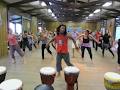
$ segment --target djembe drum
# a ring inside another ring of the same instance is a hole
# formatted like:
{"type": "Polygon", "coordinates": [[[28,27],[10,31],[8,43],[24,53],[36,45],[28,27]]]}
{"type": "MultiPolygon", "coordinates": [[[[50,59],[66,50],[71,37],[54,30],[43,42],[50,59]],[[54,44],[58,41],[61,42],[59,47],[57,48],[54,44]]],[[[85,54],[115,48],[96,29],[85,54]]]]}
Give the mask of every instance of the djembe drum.
{"type": "Polygon", "coordinates": [[[120,74],[112,72],[107,72],[106,74],[105,72],[104,79],[104,85],[107,90],[120,90],[120,74]]]}
{"type": "MultiPolygon", "coordinates": [[[[69,66],[64,69],[65,80],[67,84],[67,89],[65,90],[74,90],[74,86],[76,82],[77,84],[78,75],[79,77],[79,72],[80,72],[78,68],[73,66],[69,66]]],[[[78,88],[77,87],[77,89],[78,89],[78,88]]]]}
{"type": "Polygon", "coordinates": [[[22,85],[22,81],[18,79],[8,79],[10,80],[3,81],[0,85],[0,90],[23,90],[22,85]]]}
{"type": "Polygon", "coordinates": [[[56,70],[54,68],[50,67],[44,67],[40,69],[40,73],[42,84],[51,85],[55,82],[54,81],[56,74],[56,70]]]}
{"type": "Polygon", "coordinates": [[[4,81],[6,76],[6,67],[2,66],[0,66],[0,83],[4,81]]]}
{"type": "Polygon", "coordinates": [[[54,90],[54,88],[52,86],[43,84],[44,85],[40,85],[36,86],[34,90],[54,90]]]}

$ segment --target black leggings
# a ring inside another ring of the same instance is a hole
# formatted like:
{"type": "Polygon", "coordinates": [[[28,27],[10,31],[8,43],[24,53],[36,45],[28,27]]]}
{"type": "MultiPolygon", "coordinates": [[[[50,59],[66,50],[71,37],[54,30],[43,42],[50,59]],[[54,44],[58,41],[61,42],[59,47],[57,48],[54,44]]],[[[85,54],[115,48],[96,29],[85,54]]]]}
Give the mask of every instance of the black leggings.
{"type": "Polygon", "coordinates": [[[120,47],[118,47],[117,56],[118,54],[118,63],[120,66],[120,47]]]}
{"type": "Polygon", "coordinates": [[[105,49],[108,49],[109,51],[113,56],[114,58],[114,54],[111,49],[110,44],[103,44],[102,51],[103,58],[104,56],[105,49]],[[106,47],[106,45],[107,45],[107,46],[106,47]]]}
{"type": "Polygon", "coordinates": [[[30,51],[32,51],[32,45],[29,44],[29,42],[23,42],[22,46],[24,53],[25,51],[26,46],[29,50],[30,51]]]}
{"type": "Polygon", "coordinates": [[[42,59],[44,59],[44,52],[45,48],[46,48],[49,54],[50,53],[52,56],[52,52],[49,50],[49,46],[47,49],[46,47],[46,44],[42,44],[41,49],[42,47],[42,59]]]}
{"type": "Polygon", "coordinates": [[[102,50],[102,43],[98,44],[96,41],[96,47],[95,48],[97,52],[98,48],[99,46],[102,50]]]}
{"type": "Polygon", "coordinates": [[[84,54],[85,48],[86,48],[90,56],[90,57],[92,61],[92,55],[91,48],[89,47],[81,46],[82,58],[84,58],[84,54]]]}

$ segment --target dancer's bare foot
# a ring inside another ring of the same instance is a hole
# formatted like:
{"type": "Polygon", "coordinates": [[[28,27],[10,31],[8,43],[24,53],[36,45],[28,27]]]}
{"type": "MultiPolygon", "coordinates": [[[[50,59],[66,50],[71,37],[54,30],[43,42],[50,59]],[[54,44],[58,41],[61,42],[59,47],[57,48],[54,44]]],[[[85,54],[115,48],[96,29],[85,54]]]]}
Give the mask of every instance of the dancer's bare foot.
{"type": "Polygon", "coordinates": [[[117,68],[120,72],[120,66],[119,66],[117,68]]]}
{"type": "Polygon", "coordinates": [[[15,64],[16,62],[16,60],[14,59],[12,59],[12,63],[15,64]]]}
{"type": "Polygon", "coordinates": [[[59,71],[57,74],[57,77],[60,77],[61,75],[61,73],[59,71]]]}
{"type": "Polygon", "coordinates": [[[23,56],[22,59],[23,60],[21,60],[23,64],[25,64],[25,60],[23,56]]]}
{"type": "Polygon", "coordinates": [[[72,58],[75,58],[75,56],[72,56],[72,58]]]}

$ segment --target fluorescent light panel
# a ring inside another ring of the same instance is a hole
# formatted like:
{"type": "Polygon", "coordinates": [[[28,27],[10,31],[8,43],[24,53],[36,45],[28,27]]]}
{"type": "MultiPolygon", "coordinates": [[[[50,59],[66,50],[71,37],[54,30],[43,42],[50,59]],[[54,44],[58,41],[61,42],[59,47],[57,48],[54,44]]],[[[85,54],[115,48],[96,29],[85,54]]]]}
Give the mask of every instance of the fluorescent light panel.
{"type": "Polygon", "coordinates": [[[56,15],[54,18],[57,19],[56,15]]]}
{"type": "Polygon", "coordinates": [[[32,5],[39,5],[41,3],[39,1],[35,1],[30,3],[32,5]]]}
{"type": "Polygon", "coordinates": [[[88,17],[85,18],[88,19],[88,17]]]}
{"type": "Polygon", "coordinates": [[[119,18],[116,18],[116,20],[119,20],[119,18]]]}
{"type": "Polygon", "coordinates": [[[97,9],[93,12],[96,13],[98,13],[102,10],[98,9],[97,9]]]}
{"type": "Polygon", "coordinates": [[[52,14],[53,18],[55,16],[53,12],[52,14]]]}
{"type": "Polygon", "coordinates": [[[51,13],[52,13],[51,9],[48,9],[48,12],[51,13]]]}
{"type": "Polygon", "coordinates": [[[49,2],[50,5],[53,5],[51,4],[53,3],[49,2]]]}
{"type": "Polygon", "coordinates": [[[91,17],[95,14],[91,14],[89,16],[91,17]]]}
{"type": "Polygon", "coordinates": [[[42,7],[47,6],[45,2],[41,2],[41,6],[44,6],[42,7]]]}
{"type": "Polygon", "coordinates": [[[112,5],[112,1],[108,2],[106,2],[103,6],[103,7],[107,7],[112,5]]]}

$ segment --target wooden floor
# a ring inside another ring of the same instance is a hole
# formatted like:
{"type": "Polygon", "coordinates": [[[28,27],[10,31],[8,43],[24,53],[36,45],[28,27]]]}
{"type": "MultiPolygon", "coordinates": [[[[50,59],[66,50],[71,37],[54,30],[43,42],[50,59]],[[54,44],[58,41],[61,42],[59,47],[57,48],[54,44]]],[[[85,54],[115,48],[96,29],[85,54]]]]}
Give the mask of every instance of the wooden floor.
{"type": "MultiPolygon", "coordinates": [[[[71,62],[80,69],[80,74],[78,80],[79,86],[79,90],[105,90],[104,85],[104,78],[103,78],[105,73],[108,72],[116,72],[120,73],[117,69],[117,58],[112,58],[112,56],[107,50],[105,55],[104,59],[101,54],[101,50],[100,49],[96,52],[93,48],[92,50],[93,56],[93,64],[90,59],[87,50],[85,53],[85,57],[83,61],[81,58],[80,53],[76,52],[75,53],[75,58],[72,58],[71,48],[68,50],[70,50],[71,62]]],[[[24,65],[21,61],[21,58],[16,54],[17,59],[17,63],[12,65],[11,60],[9,57],[4,58],[0,58],[0,65],[4,65],[7,66],[7,74],[6,79],[17,78],[22,80],[24,85],[24,90],[34,90],[35,87],[39,84],[41,84],[41,81],[39,73],[39,69],[46,66],[50,66],[55,67],[55,65],[56,59],[55,61],[56,54],[54,50],[52,49],[53,54],[54,52],[53,56],[49,55],[46,51],[45,54],[45,60],[42,60],[41,57],[41,49],[37,49],[37,50],[34,49],[31,54],[28,50],[25,55],[25,61],[24,65]]],[[[56,77],[53,85],[55,90],[66,90],[66,87],[64,77],[63,71],[62,74],[60,77],[56,77]]],[[[63,60],[62,64],[63,68],[66,66],[63,60]]],[[[71,45],[70,43],[69,45],[71,45]]]]}

